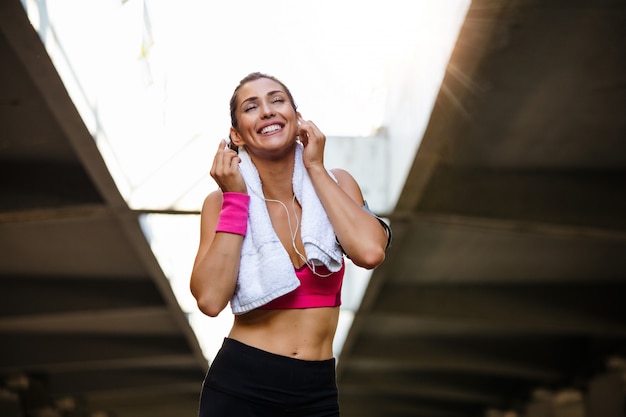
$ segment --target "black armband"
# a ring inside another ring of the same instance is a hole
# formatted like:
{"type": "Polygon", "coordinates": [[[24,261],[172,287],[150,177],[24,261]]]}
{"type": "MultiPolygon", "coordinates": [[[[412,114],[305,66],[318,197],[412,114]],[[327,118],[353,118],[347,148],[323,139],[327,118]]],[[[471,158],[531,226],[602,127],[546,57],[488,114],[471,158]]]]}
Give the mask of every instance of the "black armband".
{"type": "Polygon", "coordinates": [[[389,248],[391,244],[392,240],[392,231],[389,225],[381,218],[374,213],[369,207],[366,201],[364,199],[364,203],[362,207],[362,208],[377,219],[384,228],[386,232],[387,236],[387,243],[385,249],[389,248]]]}

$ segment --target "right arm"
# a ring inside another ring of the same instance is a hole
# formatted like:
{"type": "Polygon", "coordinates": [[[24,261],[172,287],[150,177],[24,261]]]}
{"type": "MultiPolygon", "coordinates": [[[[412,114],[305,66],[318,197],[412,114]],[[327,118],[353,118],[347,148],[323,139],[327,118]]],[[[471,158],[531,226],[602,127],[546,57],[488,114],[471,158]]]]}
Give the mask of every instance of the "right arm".
{"type": "Polygon", "coordinates": [[[247,192],[245,184],[238,169],[240,159],[234,151],[224,148],[225,143],[222,141],[214,160],[211,175],[219,185],[221,190],[213,192],[207,196],[203,204],[201,215],[200,243],[191,274],[190,288],[200,310],[208,316],[215,317],[224,309],[232,297],[234,292],[237,280],[243,237],[237,234],[221,232],[215,233],[216,226],[219,220],[223,199],[223,192],[230,191],[243,193],[247,192]]]}

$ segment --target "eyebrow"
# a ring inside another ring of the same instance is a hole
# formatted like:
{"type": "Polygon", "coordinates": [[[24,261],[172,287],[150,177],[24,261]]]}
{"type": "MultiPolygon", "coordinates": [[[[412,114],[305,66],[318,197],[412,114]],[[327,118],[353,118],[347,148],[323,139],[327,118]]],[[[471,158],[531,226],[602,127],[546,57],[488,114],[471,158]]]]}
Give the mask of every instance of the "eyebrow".
{"type": "MultiPolygon", "coordinates": [[[[260,98],[256,96],[251,96],[253,97],[249,97],[243,100],[240,106],[242,106],[247,103],[256,101],[260,98]]],[[[283,90],[272,90],[265,95],[269,97],[270,97],[279,93],[286,94],[283,90]]]]}

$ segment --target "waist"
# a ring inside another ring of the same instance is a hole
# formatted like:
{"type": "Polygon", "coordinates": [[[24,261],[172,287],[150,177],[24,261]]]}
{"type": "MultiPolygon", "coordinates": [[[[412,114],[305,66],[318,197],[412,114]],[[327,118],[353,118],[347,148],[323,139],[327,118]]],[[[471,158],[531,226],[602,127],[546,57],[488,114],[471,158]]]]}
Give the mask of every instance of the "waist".
{"type": "Polygon", "coordinates": [[[332,346],[339,316],[339,307],[324,307],[324,308],[277,310],[255,310],[245,314],[235,316],[233,325],[229,337],[256,348],[275,354],[303,360],[323,360],[333,358],[332,346]]]}

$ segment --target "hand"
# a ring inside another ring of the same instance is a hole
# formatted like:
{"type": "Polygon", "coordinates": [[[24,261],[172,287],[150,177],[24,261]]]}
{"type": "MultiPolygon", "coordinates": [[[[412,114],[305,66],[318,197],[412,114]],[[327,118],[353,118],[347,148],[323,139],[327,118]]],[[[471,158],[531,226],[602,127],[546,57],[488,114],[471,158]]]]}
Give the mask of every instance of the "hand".
{"type": "Polygon", "coordinates": [[[223,192],[234,192],[247,193],[247,188],[243,178],[239,170],[239,164],[241,160],[235,151],[226,147],[226,140],[221,140],[210,171],[210,174],[223,192]]]}
{"type": "Polygon", "coordinates": [[[318,166],[323,167],[324,159],[324,150],[326,137],[312,121],[306,121],[299,117],[298,120],[299,124],[298,133],[300,140],[304,146],[303,155],[303,159],[304,165],[307,170],[318,166]]]}

